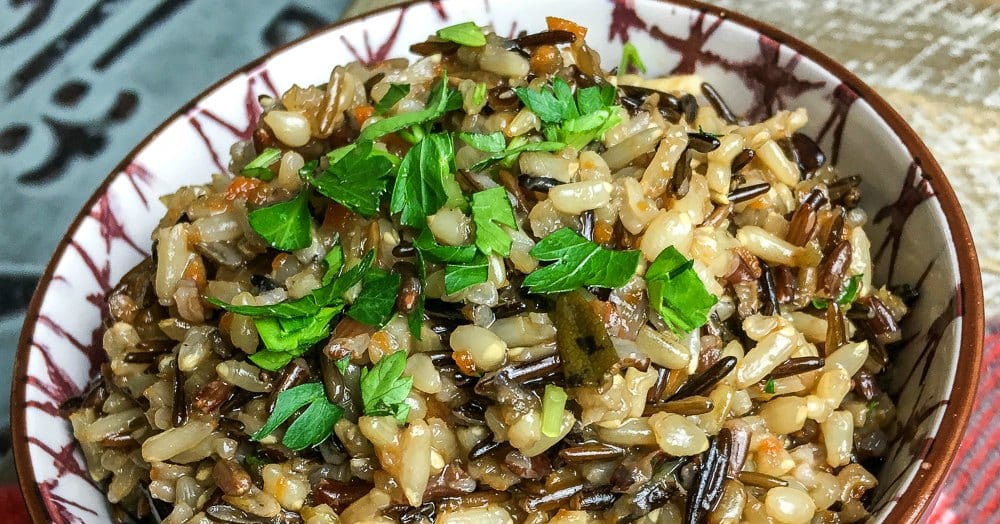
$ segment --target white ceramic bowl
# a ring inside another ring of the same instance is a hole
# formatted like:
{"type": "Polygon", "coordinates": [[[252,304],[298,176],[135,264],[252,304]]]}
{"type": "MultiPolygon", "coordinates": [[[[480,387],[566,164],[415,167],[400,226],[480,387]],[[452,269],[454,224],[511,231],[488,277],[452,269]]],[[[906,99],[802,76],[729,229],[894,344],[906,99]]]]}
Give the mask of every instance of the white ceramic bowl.
{"type": "Polygon", "coordinates": [[[127,270],[148,254],[150,233],[165,210],[156,197],[225,170],[230,144],[248,136],[258,118],[257,95],[279,93],[293,84],[324,83],[331,67],[353,60],[374,61],[408,54],[407,47],[439,27],[471,19],[502,34],[543,29],[545,15],[569,18],[591,29],[587,39],[611,67],[626,40],[636,44],[652,74],[698,72],[717,88],[735,111],[757,119],[783,107],[807,107],[811,122],[805,130],[830,154],[842,172],[865,174],[862,205],[873,219],[868,229],[877,263],[876,282],[920,284],[921,297],[904,326],[905,345],[892,353],[891,392],[897,399],[900,430],[891,447],[872,506],[876,518],[896,522],[917,520],[932,498],[948,468],[968,418],[977,380],[975,373],[956,374],[957,369],[978,371],[983,329],[982,294],[977,262],[968,228],[952,190],[930,153],[898,115],[877,95],[843,67],[794,38],[745,17],[694,2],[579,0],[568,2],[533,0],[445,0],[387,9],[335,25],[248,64],[189,103],[140,144],[104,182],[78,215],[55,253],[32,302],[19,346],[11,411],[20,482],[35,523],[108,523],[111,517],[103,493],[87,477],[68,424],[57,408],[62,402],[79,394],[100,367],[103,296],[127,270]]]}

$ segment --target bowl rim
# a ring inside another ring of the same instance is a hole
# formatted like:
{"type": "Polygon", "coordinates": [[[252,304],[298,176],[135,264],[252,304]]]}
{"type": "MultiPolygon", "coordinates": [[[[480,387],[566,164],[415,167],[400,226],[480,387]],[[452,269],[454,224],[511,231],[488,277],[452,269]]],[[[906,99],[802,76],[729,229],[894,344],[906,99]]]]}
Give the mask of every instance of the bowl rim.
{"type": "MultiPolygon", "coordinates": [[[[956,375],[938,432],[924,460],[930,464],[927,469],[921,468],[897,500],[887,517],[888,522],[917,522],[934,498],[950,468],[967,426],[975,401],[984,340],[985,313],[979,261],[969,226],[952,186],[928,148],[904,119],[873,89],[847,68],[812,46],[774,26],[734,11],[695,0],[652,0],[716,16],[764,35],[810,59],[850,88],[886,122],[929,178],[946,220],[956,253],[960,280],[962,323],[958,363],[958,369],[975,369],[977,373],[956,375]]],[[[49,523],[49,515],[38,489],[29,452],[25,413],[26,373],[32,338],[43,298],[47,292],[57,264],[63,257],[72,236],[111,183],[148,143],[160,136],[167,126],[183,116],[214,90],[241,74],[245,74],[282,52],[315,37],[376,15],[435,0],[409,0],[336,21],[273,49],[236,69],[200,92],[159,124],[134,147],[109,173],[84,204],[61,238],[41,277],[28,307],[16,351],[11,392],[10,411],[13,449],[19,486],[33,522],[39,524],[49,523]]]]}

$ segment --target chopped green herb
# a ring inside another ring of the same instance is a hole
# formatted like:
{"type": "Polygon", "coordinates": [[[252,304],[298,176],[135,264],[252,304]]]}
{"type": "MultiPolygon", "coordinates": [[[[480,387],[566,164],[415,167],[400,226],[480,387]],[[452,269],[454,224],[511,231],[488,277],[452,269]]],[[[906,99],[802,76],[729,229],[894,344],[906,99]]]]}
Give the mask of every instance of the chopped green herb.
{"type": "MultiPolygon", "coordinates": [[[[229,304],[214,297],[204,297],[206,301],[216,306],[231,312],[252,317],[262,317],[293,318],[314,315],[323,307],[342,301],[343,294],[352,287],[361,281],[374,259],[374,251],[369,251],[359,264],[342,275],[327,282],[328,274],[324,276],[323,286],[309,294],[296,300],[271,305],[257,306],[229,304]]],[[[328,252],[327,259],[332,256],[328,252]]],[[[335,247],[331,252],[339,249],[335,247]]]]}
{"type": "Polygon", "coordinates": [[[437,243],[429,229],[424,229],[414,240],[414,247],[423,255],[429,259],[437,262],[458,263],[470,262],[475,257],[477,250],[475,245],[453,246],[447,246],[437,243]]]}
{"type": "Polygon", "coordinates": [[[606,249],[595,243],[590,241],[568,228],[561,228],[542,239],[529,253],[537,259],[554,262],[531,273],[525,279],[522,285],[534,293],[555,293],[568,291],[585,286],[595,286],[609,288],[622,287],[634,275],[639,262],[640,252],[636,250],[620,251],[606,249]]]}
{"type": "Polygon", "coordinates": [[[488,260],[483,254],[476,254],[474,258],[470,261],[465,263],[450,263],[446,266],[444,279],[445,285],[445,290],[448,295],[453,295],[466,288],[474,285],[486,282],[488,279],[488,260]]]}
{"type": "Polygon", "coordinates": [[[490,153],[499,153],[504,151],[507,145],[505,137],[502,132],[498,131],[490,134],[482,134],[463,132],[459,133],[459,138],[468,145],[478,150],[490,153]]]}
{"type": "Polygon", "coordinates": [[[646,68],[634,44],[627,42],[623,48],[620,64],[617,71],[618,75],[629,74],[632,67],[642,73],[646,73],[646,68]]]}
{"type": "Polygon", "coordinates": [[[775,392],[775,381],[773,378],[769,378],[766,383],[764,389],[765,393],[770,394],[774,394],[775,392]]]}
{"type": "Polygon", "coordinates": [[[248,214],[249,225],[271,246],[281,251],[293,251],[307,247],[312,243],[311,230],[312,222],[308,205],[308,190],[303,190],[294,199],[252,211],[248,214]]]}
{"type": "Polygon", "coordinates": [[[375,111],[380,114],[385,113],[390,110],[402,99],[410,92],[411,86],[408,84],[395,84],[393,83],[383,97],[378,102],[375,106],[375,111]]]}
{"type": "Polygon", "coordinates": [[[720,138],[725,135],[714,133],[708,132],[703,129],[701,125],[699,125],[698,130],[698,134],[700,134],[714,137],[715,138],[720,138]]]}
{"type": "Polygon", "coordinates": [[[561,387],[547,383],[544,390],[542,412],[542,426],[541,430],[543,434],[548,437],[556,437],[560,434],[562,426],[564,408],[568,397],[565,391],[561,387]]]}
{"type": "Polygon", "coordinates": [[[379,208],[381,198],[387,187],[389,175],[395,166],[390,154],[383,151],[374,150],[372,141],[359,143],[329,167],[325,172],[314,178],[306,179],[322,194],[328,198],[343,205],[352,211],[367,218],[376,214],[379,208]]]}
{"type": "Polygon", "coordinates": [[[515,216],[506,191],[503,187],[497,187],[474,193],[472,197],[472,210],[473,220],[476,226],[475,237],[475,244],[483,254],[488,255],[495,252],[505,257],[509,256],[512,243],[511,236],[499,226],[504,225],[511,228],[517,228],[515,216]]]}
{"type": "Polygon", "coordinates": [[[401,278],[398,273],[392,273],[376,268],[371,268],[364,278],[361,292],[347,313],[348,316],[360,322],[380,329],[392,318],[393,310],[400,284],[401,278]]]}
{"type": "Polygon", "coordinates": [[[687,333],[703,325],[707,322],[709,312],[718,300],[713,294],[709,293],[693,268],[693,261],[687,259],[672,246],[662,250],[646,271],[647,290],[651,307],[656,310],[671,329],[678,333],[687,333]]]}
{"type": "Polygon", "coordinates": [[[341,373],[345,373],[350,363],[350,355],[347,355],[335,361],[334,364],[341,373]]]}
{"type": "MultiPolygon", "coordinates": [[[[853,303],[856,299],[861,286],[861,282],[863,278],[863,274],[858,274],[850,277],[846,285],[837,299],[836,302],[841,305],[847,305],[853,303]]],[[[813,298],[811,302],[814,308],[819,309],[826,309],[829,303],[826,299],[820,298],[813,298]]]]}
{"type": "Polygon", "coordinates": [[[401,213],[400,220],[403,225],[421,227],[425,225],[427,216],[433,214],[445,204],[449,198],[445,188],[445,178],[454,171],[454,158],[453,143],[450,133],[428,135],[408,150],[399,168],[389,207],[393,213],[401,213]]]}
{"type": "Polygon", "coordinates": [[[461,94],[447,87],[447,75],[444,71],[440,80],[431,90],[428,101],[424,110],[397,115],[373,123],[365,127],[358,138],[357,142],[371,141],[386,135],[420,124],[438,119],[448,111],[461,107],[461,94]]]}
{"type": "Polygon", "coordinates": [[[592,141],[602,138],[605,133],[621,121],[621,108],[614,105],[615,88],[609,84],[605,84],[579,89],[574,100],[571,89],[565,81],[557,77],[550,88],[546,87],[539,91],[521,87],[514,90],[525,105],[530,109],[546,124],[543,129],[547,141],[564,143],[580,150],[592,141]]]}
{"type": "MultiPolygon", "coordinates": [[[[422,331],[425,303],[425,293],[421,285],[416,304],[408,317],[408,326],[412,336],[417,340],[422,340],[422,331]]],[[[417,276],[421,282],[426,282],[426,267],[423,254],[419,249],[416,254],[417,268],[417,276]]]]}
{"type": "Polygon", "coordinates": [[[487,91],[487,87],[485,83],[482,82],[477,84],[473,92],[471,104],[475,107],[480,107],[485,103],[487,91]]]}
{"type": "Polygon", "coordinates": [[[869,415],[870,416],[878,406],[880,402],[876,399],[872,399],[866,404],[866,408],[869,415]]]}
{"type": "Polygon", "coordinates": [[[250,438],[258,442],[270,434],[302,407],[308,406],[286,430],[282,442],[288,448],[297,451],[318,445],[331,435],[335,424],[343,414],[343,409],[329,402],[326,398],[323,385],[317,382],[304,384],[279,393],[274,410],[263,427],[250,438]]]}
{"type": "Polygon", "coordinates": [[[280,160],[282,153],[281,149],[273,148],[267,148],[247,164],[241,171],[241,175],[248,177],[260,179],[264,181],[270,181],[274,179],[274,174],[269,168],[280,160]]]}
{"type": "Polygon", "coordinates": [[[486,45],[486,37],[481,28],[473,22],[469,21],[440,29],[436,33],[438,37],[464,46],[475,47],[480,47],[486,45]]]}
{"type": "Polygon", "coordinates": [[[567,145],[559,142],[542,141],[540,142],[530,142],[518,146],[514,146],[515,141],[511,141],[508,148],[498,153],[493,153],[486,158],[476,163],[470,167],[470,171],[481,171],[496,162],[516,159],[521,153],[526,152],[540,151],[551,152],[562,150],[567,145]]]}
{"type": "Polygon", "coordinates": [[[253,319],[255,326],[266,349],[257,352],[249,357],[257,366],[270,371],[276,371],[330,334],[330,321],[344,308],[341,304],[336,306],[321,308],[315,315],[290,318],[262,317],[253,319]]]}
{"type": "Polygon", "coordinates": [[[409,406],[404,403],[409,393],[413,382],[412,377],[402,377],[406,364],[406,351],[397,351],[382,358],[371,368],[362,368],[360,378],[361,395],[365,414],[372,416],[393,415],[400,424],[404,424],[409,411],[409,406]]]}
{"type": "Polygon", "coordinates": [[[324,261],[326,265],[326,270],[322,279],[321,284],[325,286],[331,283],[336,278],[339,276],[340,272],[343,268],[344,260],[344,254],[342,245],[338,244],[332,247],[325,256],[324,261]]]}

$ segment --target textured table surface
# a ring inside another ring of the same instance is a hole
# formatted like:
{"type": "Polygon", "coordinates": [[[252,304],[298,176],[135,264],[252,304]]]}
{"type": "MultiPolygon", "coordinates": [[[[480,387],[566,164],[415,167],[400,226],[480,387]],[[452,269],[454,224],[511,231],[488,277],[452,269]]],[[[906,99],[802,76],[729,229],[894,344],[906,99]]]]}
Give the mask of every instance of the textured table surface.
{"type": "MultiPolygon", "coordinates": [[[[23,314],[32,289],[58,239],[93,188],[136,143],[188,99],[242,63],[330,21],[384,5],[392,1],[306,0],[179,0],[156,2],[129,0],[10,0],[0,3],[0,181],[6,189],[0,193],[0,335],[0,369],[10,369],[23,314]]],[[[985,289],[988,325],[995,332],[1000,311],[1000,226],[995,218],[1000,209],[1000,2],[985,0],[871,2],[867,0],[725,0],[714,2],[773,24],[802,39],[846,65],[874,87],[909,121],[941,162],[963,204],[979,249],[985,289]]],[[[994,432],[999,388],[984,388],[966,443],[933,516],[933,521],[987,521],[1000,519],[1000,497],[986,496],[1000,487],[1000,478],[978,472],[995,471],[1000,463],[1000,433],[994,432]],[[985,450],[982,457],[974,457],[971,450],[985,450]]],[[[1000,379],[1000,348],[992,342],[984,356],[983,383],[990,386],[1000,379]]],[[[9,376],[0,378],[0,426],[6,425],[9,376]]],[[[0,463],[0,480],[12,473],[0,463]]],[[[7,447],[0,433],[0,454],[7,447]]]]}

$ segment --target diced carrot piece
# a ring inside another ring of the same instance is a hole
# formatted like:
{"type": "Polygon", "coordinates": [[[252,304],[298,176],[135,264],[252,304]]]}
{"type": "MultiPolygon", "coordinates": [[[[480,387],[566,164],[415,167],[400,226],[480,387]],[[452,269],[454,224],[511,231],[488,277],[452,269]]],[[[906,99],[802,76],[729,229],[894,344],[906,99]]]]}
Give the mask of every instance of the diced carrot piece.
{"type": "Polygon", "coordinates": [[[597,221],[594,230],[594,242],[601,244],[607,243],[612,240],[614,232],[614,227],[609,222],[603,221],[597,221]]]}
{"type": "Polygon", "coordinates": [[[194,281],[199,290],[203,290],[207,283],[206,269],[200,257],[193,257],[186,266],[181,279],[188,279],[194,281]]]}
{"type": "Polygon", "coordinates": [[[241,199],[258,204],[262,204],[266,195],[263,190],[266,186],[265,182],[259,179],[241,176],[237,176],[229,184],[225,192],[225,198],[229,200],[241,199]]]}
{"type": "Polygon", "coordinates": [[[576,42],[581,43],[585,37],[587,32],[586,28],[571,21],[562,18],[554,17],[546,17],[547,26],[549,30],[563,30],[573,33],[576,37],[576,42]]]}
{"type": "Polygon", "coordinates": [[[478,375],[474,361],[471,355],[468,351],[454,351],[452,357],[458,366],[461,373],[468,376],[476,376],[478,375]]]}
{"type": "Polygon", "coordinates": [[[354,108],[354,115],[357,122],[359,126],[364,123],[367,119],[373,115],[375,111],[374,107],[371,105],[362,105],[354,108]]]}

